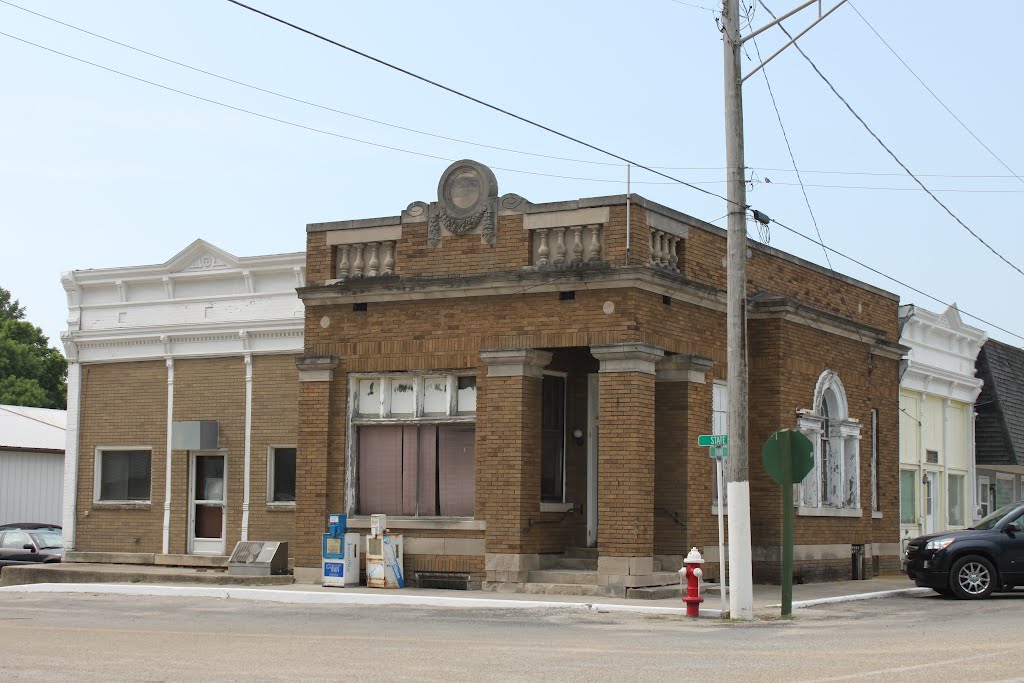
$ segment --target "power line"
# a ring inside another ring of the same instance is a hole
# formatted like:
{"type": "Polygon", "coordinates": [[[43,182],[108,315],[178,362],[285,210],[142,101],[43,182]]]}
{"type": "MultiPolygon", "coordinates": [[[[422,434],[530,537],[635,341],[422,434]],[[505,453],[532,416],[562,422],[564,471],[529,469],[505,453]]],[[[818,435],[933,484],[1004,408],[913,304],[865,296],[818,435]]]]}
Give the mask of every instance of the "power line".
{"type": "MultiPolygon", "coordinates": [[[[930,192],[926,189],[915,187],[898,187],[825,184],[806,183],[807,187],[856,190],[889,191],[930,192]]],[[[998,189],[941,188],[936,188],[929,191],[939,193],[955,193],[1004,194],[1013,194],[1024,193],[1024,190],[998,189]]],[[[760,184],[770,185],[794,186],[804,184],[780,181],[763,180],[760,184]]]]}
{"type": "Polygon", "coordinates": [[[238,0],[226,0],[230,3],[354,54],[472,102],[603,154],[650,172],[710,196],[716,197],[731,204],[736,203],[723,196],[679,179],[650,167],[542,124],[430,79],[339,42],[320,34],[243,3],[238,0]]]}
{"type": "Polygon", "coordinates": [[[908,71],[963,129],[1018,181],[1024,183],[1023,179],[987,145],[983,142],[917,74],[892,46],[857,9],[852,2],[848,2],[849,6],[908,71]]]}
{"type": "MultiPolygon", "coordinates": [[[[770,219],[772,223],[812,243],[820,246],[832,253],[842,257],[855,264],[890,281],[908,289],[948,308],[954,305],[937,297],[906,283],[838,250],[828,246],[822,242],[782,223],[774,219],[770,219]]],[[[984,324],[1019,339],[1024,340],[1024,335],[1013,332],[958,307],[959,312],[984,324]]]]}
{"type": "MultiPolygon", "coordinates": [[[[416,156],[451,162],[457,159],[375,142],[322,129],[254,111],[209,98],[143,78],[48,47],[1,31],[0,35],[33,47],[139,82],[194,99],[260,118],[311,132],[322,134],[348,141],[416,156]]],[[[568,180],[614,184],[621,185],[624,181],[619,179],[591,178],[496,166],[492,169],[513,173],[568,180]]],[[[653,184],[645,181],[634,181],[634,184],[653,184]]],[[[710,184],[725,181],[706,181],[710,184]]],[[[676,183],[662,183],[666,185],[676,185],[676,183]]]]}
{"type": "MultiPolygon", "coordinates": [[[[792,45],[810,65],[817,74],[826,84],[833,93],[846,107],[876,141],[919,186],[964,229],[996,256],[1024,277],[1024,271],[1010,261],[989,244],[963,221],[930,190],[923,183],[895,154],[867,124],[864,120],[840,94],[829,80],[795,41],[792,45]]],[[[757,0],[774,19],[775,16],[762,0],[757,0]]],[[[779,27],[786,35],[792,39],[791,35],[780,22],[779,27]]],[[[236,0],[228,0],[232,3],[236,0]]]]}
{"type": "Polygon", "coordinates": [[[5,0],[0,0],[0,3],[52,22],[108,42],[189,70],[280,98],[328,111],[345,116],[404,131],[454,142],[500,151],[555,160],[623,168],[622,164],[564,157],[515,149],[457,138],[388,122],[349,112],[300,98],[225,76],[182,62],[155,53],[40,13],[5,0]]]}
{"type": "Polygon", "coordinates": [[[718,12],[718,10],[706,7],[681,0],[670,0],[677,4],[693,8],[702,10],[713,13],[718,12]]]}
{"type": "MultiPolygon", "coordinates": [[[[406,126],[338,109],[216,73],[115,39],[38,12],[5,0],[0,0],[0,3],[96,38],[183,68],[276,97],[375,124],[438,139],[499,151],[567,162],[622,168],[622,164],[554,155],[517,149],[455,137],[406,126]]],[[[863,176],[905,176],[905,173],[802,169],[802,174],[829,174],[863,176]]],[[[919,177],[987,179],[1019,178],[1015,175],[979,174],[940,174],[918,173],[919,177]]],[[[720,166],[687,167],[656,165],[651,167],[661,170],[708,171],[727,170],[720,166]]],[[[919,188],[903,188],[821,185],[810,184],[811,187],[882,190],[905,190],[920,191],[919,188]]],[[[749,166],[749,170],[792,173],[792,168],[749,166]]],[[[956,192],[1014,192],[1018,191],[949,189],[933,191],[956,192]]],[[[619,182],[611,180],[580,178],[592,182],[619,182]]],[[[776,181],[772,184],[785,185],[789,183],[776,181]]],[[[639,181],[634,181],[638,184],[658,184],[639,181]]]]}

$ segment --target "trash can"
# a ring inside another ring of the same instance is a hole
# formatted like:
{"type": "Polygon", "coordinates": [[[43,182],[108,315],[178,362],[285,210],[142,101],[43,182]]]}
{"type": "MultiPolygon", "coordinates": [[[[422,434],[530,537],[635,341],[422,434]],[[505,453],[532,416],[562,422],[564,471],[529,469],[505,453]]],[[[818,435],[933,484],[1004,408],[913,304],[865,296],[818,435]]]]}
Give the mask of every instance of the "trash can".
{"type": "Polygon", "coordinates": [[[865,548],[863,544],[854,544],[851,546],[852,550],[851,556],[852,566],[852,580],[864,580],[864,558],[865,548]]]}

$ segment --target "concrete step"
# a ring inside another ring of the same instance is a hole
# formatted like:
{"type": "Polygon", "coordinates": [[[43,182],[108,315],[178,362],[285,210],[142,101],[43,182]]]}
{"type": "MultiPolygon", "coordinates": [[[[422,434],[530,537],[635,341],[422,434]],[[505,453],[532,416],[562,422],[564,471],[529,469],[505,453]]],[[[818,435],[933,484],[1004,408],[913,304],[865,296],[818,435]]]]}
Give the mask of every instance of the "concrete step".
{"type": "Polygon", "coordinates": [[[578,584],[544,583],[530,583],[526,584],[521,584],[522,588],[521,593],[540,595],[566,595],[589,596],[598,596],[607,594],[604,588],[595,584],[588,585],[578,584]]]}
{"type": "Polygon", "coordinates": [[[111,565],[105,564],[65,563],[33,564],[7,566],[0,569],[0,586],[42,583],[164,583],[179,584],[183,583],[215,585],[285,585],[294,583],[292,575],[254,577],[228,575],[222,571],[199,568],[111,565]]]}
{"type": "Polygon", "coordinates": [[[542,555],[540,559],[540,569],[563,569],[586,570],[596,571],[597,567],[597,560],[584,558],[566,557],[562,555],[542,555]]]}
{"type": "Polygon", "coordinates": [[[207,568],[228,568],[229,556],[211,555],[169,554],[156,554],[154,564],[158,566],[186,567],[207,568]]]}
{"type": "Polygon", "coordinates": [[[580,558],[597,560],[598,556],[598,550],[596,547],[592,548],[584,547],[571,547],[566,550],[565,556],[572,558],[580,558]]]}
{"type": "Polygon", "coordinates": [[[598,585],[598,576],[596,571],[590,571],[571,569],[546,569],[548,570],[530,571],[527,579],[531,583],[548,584],[598,585]]]}
{"type": "Polygon", "coordinates": [[[679,586],[680,582],[680,578],[678,572],[659,572],[648,574],[629,577],[631,587],[679,586]]]}
{"type": "Polygon", "coordinates": [[[62,562],[69,563],[120,564],[125,565],[153,565],[155,561],[155,553],[109,552],[90,552],[72,551],[65,554],[62,562]]]}
{"type": "Polygon", "coordinates": [[[88,552],[74,551],[65,554],[64,563],[75,563],[125,565],[149,565],[175,567],[210,568],[227,568],[229,556],[216,555],[166,554],[119,552],[88,552]]]}
{"type": "Polygon", "coordinates": [[[684,592],[682,588],[678,585],[672,586],[662,586],[648,587],[626,588],[626,597],[636,599],[645,599],[652,600],[672,598],[680,598],[684,592]]]}

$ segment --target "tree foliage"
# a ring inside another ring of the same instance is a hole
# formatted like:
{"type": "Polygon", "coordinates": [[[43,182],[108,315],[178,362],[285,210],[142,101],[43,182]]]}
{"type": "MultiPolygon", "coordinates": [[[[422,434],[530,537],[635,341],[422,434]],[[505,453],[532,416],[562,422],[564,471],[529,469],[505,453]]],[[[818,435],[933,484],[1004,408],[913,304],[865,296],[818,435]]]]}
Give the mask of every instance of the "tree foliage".
{"type": "Polygon", "coordinates": [[[0,404],[29,406],[64,409],[66,405],[66,386],[67,362],[58,349],[49,346],[49,341],[40,328],[25,320],[25,310],[7,289],[0,287],[0,404]]]}

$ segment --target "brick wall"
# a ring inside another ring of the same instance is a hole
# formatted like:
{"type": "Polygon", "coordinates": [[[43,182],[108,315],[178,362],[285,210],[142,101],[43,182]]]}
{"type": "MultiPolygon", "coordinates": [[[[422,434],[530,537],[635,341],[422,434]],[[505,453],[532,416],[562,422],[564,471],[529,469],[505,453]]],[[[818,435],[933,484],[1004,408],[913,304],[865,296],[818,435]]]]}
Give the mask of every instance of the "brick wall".
{"type": "Polygon", "coordinates": [[[82,369],[76,544],[77,551],[160,552],[162,546],[167,400],[167,373],[165,362],[161,361],[85,365],[82,369]],[[150,503],[136,506],[114,506],[94,503],[95,449],[101,446],[144,446],[152,449],[150,503]]]}
{"type": "Polygon", "coordinates": [[[639,372],[606,372],[599,375],[599,399],[600,403],[598,485],[599,554],[603,557],[649,557],[653,556],[654,524],[655,415],[655,375],[639,372]]]}
{"type": "Polygon", "coordinates": [[[255,540],[285,540],[290,542],[290,549],[295,546],[295,506],[268,505],[268,453],[271,446],[297,446],[298,428],[298,374],[293,355],[253,356],[252,378],[253,384],[252,410],[249,538],[255,540]]]}

